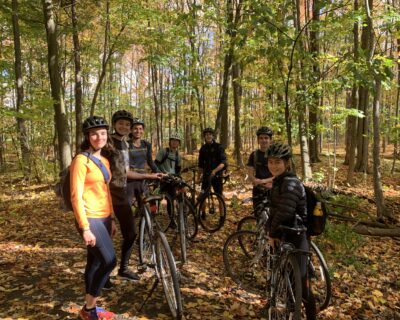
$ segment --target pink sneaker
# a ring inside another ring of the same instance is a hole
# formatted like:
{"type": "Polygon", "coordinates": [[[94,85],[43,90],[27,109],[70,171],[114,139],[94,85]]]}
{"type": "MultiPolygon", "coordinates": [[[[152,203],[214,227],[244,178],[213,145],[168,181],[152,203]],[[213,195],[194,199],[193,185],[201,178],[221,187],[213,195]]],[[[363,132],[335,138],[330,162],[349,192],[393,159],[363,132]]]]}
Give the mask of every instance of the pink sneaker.
{"type": "Polygon", "coordinates": [[[97,315],[99,320],[110,320],[115,319],[116,315],[115,313],[108,311],[100,307],[96,307],[96,309],[97,315]]]}

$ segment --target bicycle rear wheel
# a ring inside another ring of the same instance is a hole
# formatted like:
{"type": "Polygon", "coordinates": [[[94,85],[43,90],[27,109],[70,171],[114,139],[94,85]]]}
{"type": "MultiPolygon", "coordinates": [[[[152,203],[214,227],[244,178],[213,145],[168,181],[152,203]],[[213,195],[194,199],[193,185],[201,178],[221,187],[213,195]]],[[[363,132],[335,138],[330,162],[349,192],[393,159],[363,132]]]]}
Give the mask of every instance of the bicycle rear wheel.
{"type": "Polygon", "coordinates": [[[311,260],[309,267],[309,277],[311,281],[311,288],[315,298],[317,310],[321,311],[327,308],[330,302],[331,298],[331,281],[329,273],[327,264],[321,252],[317,246],[313,241],[310,241],[311,260]]]}
{"type": "Polygon", "coordinates": [[[199,204],[199,221],[203,228],[207,231],[212,233],[217,231],[221,229],[224,224],[226,216],[226,207],[225,202],[221,195],[216,193],[210,192],[207,196],[203,198],[199,204]]]}
{"type": "Polygon", "coordinates": [[[281,320],[285,319],[300,320],[301,318],[302,291],[301,274],[299,265],[295,255],[290,254],[287,256],[281,258],[283,259],[277,271],[277,275],[274,294],[269,304],[268,311],[269,320],[281,320]]]}
{"type": "Polygon", "coordinates": [[[253,230],[253,231],[257,230],[257,220],[255,216],[246,216],[239,221],[237,227],[237,231],[244,230],[253,230]]]}
{"type": "Polygon", "coordinates": [[[161,281],[168,305],[172,314],[175,319],[182,319],[183,309],[179,281],[179,277],[174,258],[172,254],[167,240],[163,232],[158,231],[158,234],[156,244],[156,267],[157,275],[161,281]]]}
{"type": "Polygon", "coordinates": [[[223,249],[223,257],[225,269],[230,278],[242,288],[247,291],[259,294],[264,294],[267,286],[270,272],[270,255],[269,246],[265,238],[261,239],[260,238],[257,232],[248,230],[241,230],[228,237],[223,249]]]}

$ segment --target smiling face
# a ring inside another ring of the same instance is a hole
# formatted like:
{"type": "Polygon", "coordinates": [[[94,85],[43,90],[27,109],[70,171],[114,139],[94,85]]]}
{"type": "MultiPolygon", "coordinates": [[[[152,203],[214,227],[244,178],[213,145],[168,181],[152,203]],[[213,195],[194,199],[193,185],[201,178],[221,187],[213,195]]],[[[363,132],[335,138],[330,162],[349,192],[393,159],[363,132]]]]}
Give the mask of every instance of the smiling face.
{"type": "Polygon", "coordinates": [[[258,139],[259,147],[262,151],[266,151],[268,149],[272,142],[272,138],[268,135],[264,134],[260,134],[257,139],[258,139]]]}
{"type": "Polygon", "coordinates": [[[125,119],[120,119],[116,121],[114,125],[115,129],[115,130],[119,135],[124,136],[128,135],[130,133],[131,129],[131,123],[129,120],[125,119]]]}
{"type": "Polygon", "coordinates": [[[279,158],[273,157],[269,157],[268,160],[268,168],[272,175],[275,177],[280,175],[286,171],[287,171],[289,164],[289,162],[290,161],[279,158]]]}
{"type": "Polygon", "coordinates": [[[178,148],[180,144],[180,140],[174,139],[170,139],[169,142],[170,148],[175,150],[176,149],[178,148]]]}
{"type": "Polygon", "coordinates": [[[132,127],[132,135],[134,140],[137,140],[142,138],[144,132],[144,128],[143,125],[139,124],[137,124],[132,127]]]}
{"type": "Polygon", "coordinates": [[[210,132],[206,132],[204,135],[205,142],[209,144],[211,144],[213,140],[213,136],[214,137],[212,133],[210,132]]]}
{"type": "Polygon", "coordinates": [[[108,134],[107,133],[107,129],[103,128],[95,128],[89,130],[88,135],[89,142],[92,148],[96,151],[104,147],[107,143],[108,134]]]}

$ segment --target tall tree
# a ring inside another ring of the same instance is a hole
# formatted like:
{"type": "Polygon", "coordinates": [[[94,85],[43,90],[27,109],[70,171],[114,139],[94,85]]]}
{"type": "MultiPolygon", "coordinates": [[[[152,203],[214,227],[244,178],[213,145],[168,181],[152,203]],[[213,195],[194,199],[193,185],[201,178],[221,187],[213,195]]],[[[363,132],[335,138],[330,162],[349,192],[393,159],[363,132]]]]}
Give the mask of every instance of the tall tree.
{"type": "MultiPolygon", "coordinates": [[[[362,83],[359,88],[359,102],[358,107],[359,111],[363,113],[364,117],[358,119],[357,138],[358,136],[357,149],[357,158],[355,167],[355,171],[364,172],[368,172],[368,141],[369,117],[368,113],[369,99],[369,89],[367,83],[362,83]]],[[[373,34],[372,21],[370,16],[366,15],[362,30],[361,41],[361,51],[363,52],[366,65],[372,60],[373,50],[373,34]]],[[[366,0],[366,9],[372,10],[373,6],[373,0],[366,0]]]]}
{"type": "Polygon", "coordinates": [[[18,0],[12,0],[12,20],[14,40],[14,45],[15,61],[14,65],[15,73],[15,77],[16,95],[17,99],[16,103],[17,117],[16,116],[17,124],[17,130],[21,149],[22,167],[24,175],[27,178],[30,172],[30,149],[28,137],[25,123],[25,119],[19,116],[22,107],[24,102],[24,93],[22,67],[22,57],[21,48],[20,33],[18,11],[18,0]]]}
{"type": "Polygon", "coordinates": [[[58,147],[60,168],[63,170],[67,168],[71,161],[71,152],[68,122],[64,103],[62,95],[59,62],[58,44],[57,37],[57,29],[56,18],[54,13],[52,0],[42,0],[45,26],[47,36],[48,58],[48,68],[51,90],[51,94],[53,101],[53,105],[55,113],[55,125],[58,141],[58,147]]]}
{"type": "MultiPolygon", "coordinates": [[[[313,23],[311,27],[310,34],[310,50],[312,61],[312,83],[316,84],[320,82],[320,68],[318,60],[320,52],[319,37],[319,26],[321,5],[320,4],[320,0],[312,0],[312,19],[313,23]]],[[[310,159],[311,163],[315,163],[320,161],[319,156],[319,147],[318,140],[319,142],[318,123],[318,110],[320,103],[320,93],[319,86],[314,86],[312,94],[309,115],[309,147],[310,159]]]]}
{"type": "MultiPolygon", "coordinates": [[[[347,173],[347,183],[352,184],[354,175],[355,163],[355,159],[357,143],[357,135],[355,134],[357,127],[357,123],[358,119],[354,116],[349,116],[347,124],[347,141],[349,145],[346,150],[346,158],[348,158],[348,165],[349,165],[347,173]]],[[[359,40],[359,31],[358,33],[359,26],[356,20],[353,25],[353,59],[355,64],[358,60],[359,40]]],[[[355,80],[353,80],[353,85],[350,99],[349,107],[357,110],[357,85],[355,80]]],[[[357,12],[359,8],[358,0],[354,0],[354,11],[357,12]]]]}
{"type": "Polygon", "coordinates": [[[74,89],[75,97],[75,111],[76,129],[75,140],[76,146],[76,150],[78,150],[82,139],[82,128],[80,124],[82,123],[82,85],[81,62],[80,55],[81,53],[79,37],[78,24],[78,19],[76,11],[76,0],[72,0],[71,5],[71,14],[73,30],[74,59],[74,73],[75,85],[74,89]]]}

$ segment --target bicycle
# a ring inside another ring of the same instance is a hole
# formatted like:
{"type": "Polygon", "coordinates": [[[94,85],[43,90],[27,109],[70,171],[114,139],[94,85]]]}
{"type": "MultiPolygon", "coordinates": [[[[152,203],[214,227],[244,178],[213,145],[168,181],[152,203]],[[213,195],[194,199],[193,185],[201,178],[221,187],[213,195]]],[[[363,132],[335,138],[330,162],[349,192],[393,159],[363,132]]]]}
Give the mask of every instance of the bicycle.
{"type": "MultiPolygon", "coordinates": [[[[285,236],[289,234],[295,234],[299,235],[306,232],[307,228],[303,226],[299,226],[289,227],[280,225],[279,229],[283,231],[284,235],[278,246],[274,249],[271,255],[271,260],[272,264],[271,273],[269,280],[270,285],[267,288],[267,298],[268,300],[266,308],[269,320],[286,319],[300,320],[302,317],[302,306],[303,291],[301,271],[298,257],[304,255],[308,257],[311,253],[307,251],[295,248],[293,244],[285,241],[285,236]]],[[[311,260],[307,259],[306,273],[305,277],[309,280],[309,265],[311,260]]],[[[307,286],[308,290],[311,290],[311,286],[307,286]]]]}
{"type": "MultiPolygon", "coordinates": [[[[207,231],[211,233],[215,232],[221,229],[225,222],[226,216],[226,205],[222,195],[211,191],[211,181],[214,177],[209,176],[208,187],[200,195],[196,197],[196,172],[198,171],[197,167],[190,167],[183,170],[182,172],[188,171],[192,171],[193,175],[193,180],[192,186],[186,184],[188,191],[185,195],[187,199],[191,202],[196,211],[197,220],[203,228],[207,231]]],[[[223,183],[227,182],[228,176],[223,177],[223,183]]]]}
{"type": "Polygon", "coordinates": [[[144,197],[141,202],[139,209],[142,213],[139,235],[139,260],[141,266],[154,268],[156,280],[148,296],[144,301],[140,309],[142,308],[160,281],[162,284],[169,308],[174,318],[177,319],[182,319],[183,309],[180,288],[180,276],[177,270],[175,260],[165,235],[161,230],[160,225],[155,217],[156,217],[158,209],[156,203],[164,198],[164,194],[144,197]]]}
{"type": "MultiPolygon", "coordinates": [[[[311,284],[315,298],[318,311],[321,311],[325,309],[329,306],[332,295],[331,286],[331,280],[329,272],[329,268],[327,263],[321,251],[318,247],[315,242],[309,239],[310,246],[309,265],[309,271],[311,284]]],[[[237,227],[237,231],[244,230],[251,231],[258,230],[259,226],[259,222],[255,216],[246,216],[240,220],[237,227]]]]}
{"type": "Polygon", "coordinates": [[[268,219],[269,209],[260,205],[258,214],[259,218],[255,229],[251,230],[239,230],[229,236],[224,245],[223,250],[223,259],[226,272],[239,287],[251,292],[259,294],[264,294],[268,285],[267,280],[269,277],[271,263],[270,262],[270,253],[271,249],[268,243],[268,238],[265,227],[268,219]]]}
{"type": "Polygon", "coordinates": [[[180,240],[181,262],[184,263],[187,261],[187,240],[192,240],[196,237],[198,230],[198,225],[196,211],[189,200],[186,196],[186,188],[189,187],[183,179],[176,175],[169,175],[162,178],[162,181],[173,191],[174,197],[170,199],[172,206],[172,212],[170,213],[171,225],[176,225],[174,220],[177,216],[178,224],[178,232],[180,240]]]}
{"type": "MultiPolygon", "coordinates": [[[[310,278],[318,310],[320,311],[324,310],[329,306],[332,295],[332,285],[331,278],[329,274],[329,268],[324,256],[319,248],[315,242],[309,239],[310,247],[309,265],[309,269],[310,278]]],[[[244,230],[248,230],[259,233],[260,223],[254,215],[243,217],[239,222],[237,226],[237,231],[244,230]]]]}

